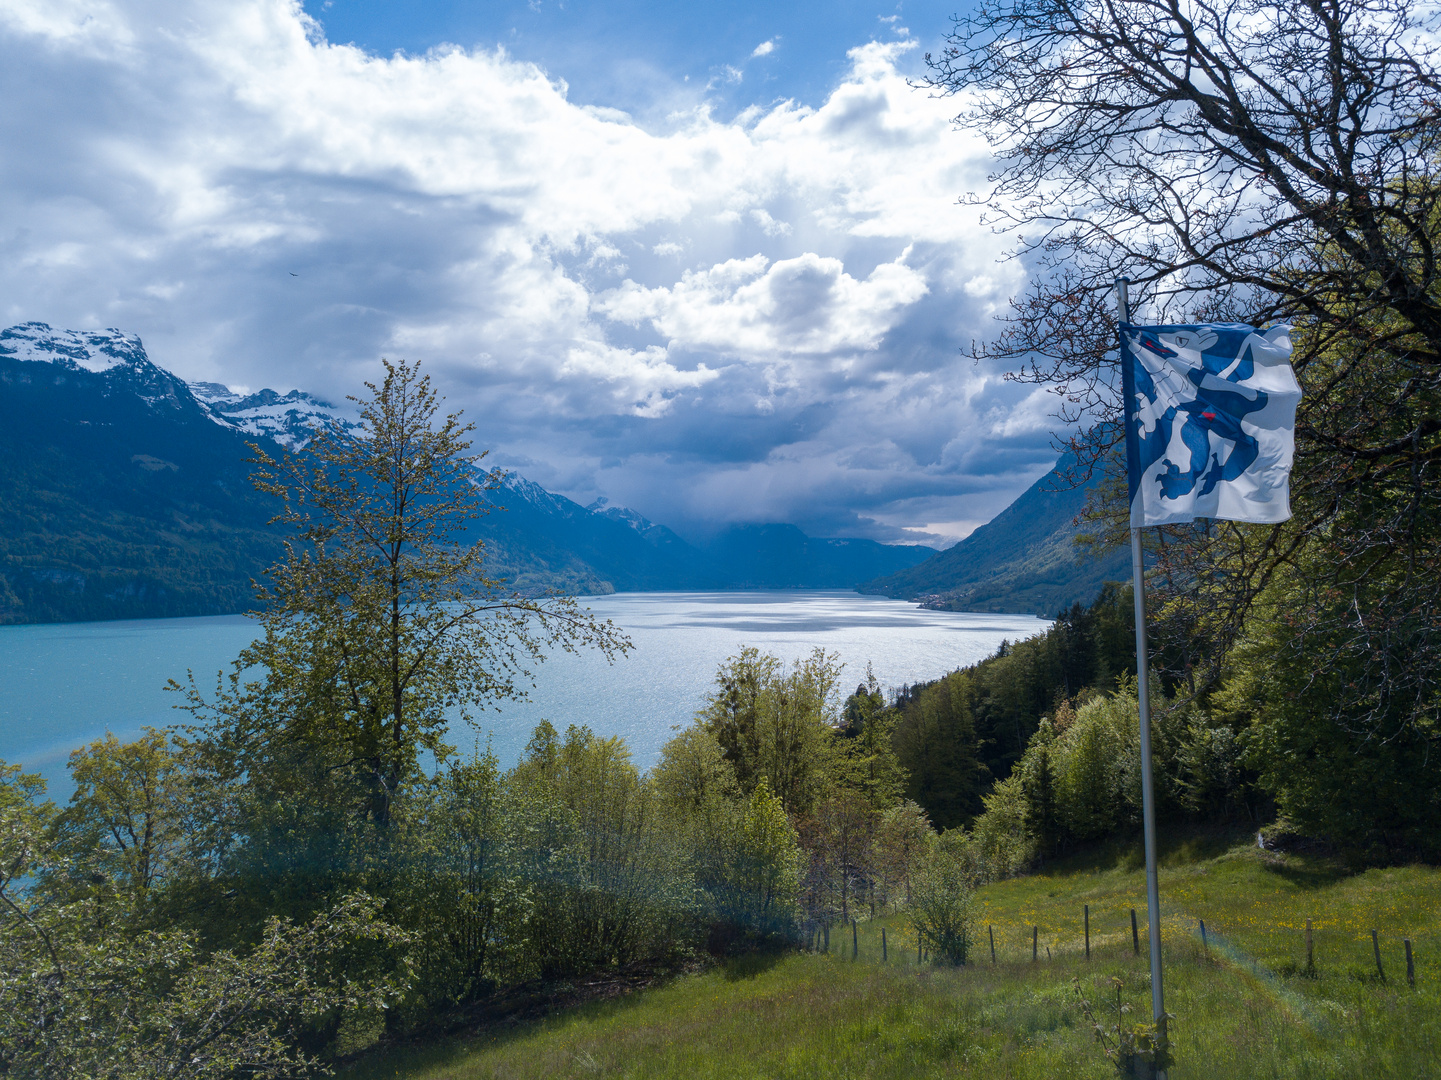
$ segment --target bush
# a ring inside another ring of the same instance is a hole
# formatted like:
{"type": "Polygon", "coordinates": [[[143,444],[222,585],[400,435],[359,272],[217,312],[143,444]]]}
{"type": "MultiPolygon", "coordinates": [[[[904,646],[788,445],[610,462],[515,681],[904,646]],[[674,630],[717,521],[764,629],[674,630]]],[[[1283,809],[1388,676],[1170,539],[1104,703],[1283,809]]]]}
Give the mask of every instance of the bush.
{"type": "Polygon", "coordinates": [[[923,940],[935,958],[957,965],[966,964],[972,945],[976,924],[973,898],[974,876],[962,853],[945,842],[943,837],[934,847],[913,880],[910,915],[923,940]]]}

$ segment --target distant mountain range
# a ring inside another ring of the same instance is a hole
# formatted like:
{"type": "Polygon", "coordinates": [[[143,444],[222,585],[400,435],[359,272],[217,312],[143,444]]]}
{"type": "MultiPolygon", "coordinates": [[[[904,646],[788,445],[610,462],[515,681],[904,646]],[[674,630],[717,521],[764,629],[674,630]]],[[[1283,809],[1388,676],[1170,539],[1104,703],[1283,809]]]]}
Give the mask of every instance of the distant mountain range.
{"type": "MultiPolygon", "coordinates": [[[[319,423],[356,428],[355,413],[300,391],[241,394],[220,383],[187,383],[150,361],[139,338],[114,330],[84,334],[29,322],[0,331],[0,623],[155,617],[236,612],[250,606],[251,582],[280,552],[281,533],[268,524],[276,505],[249,484],[248,442],[260,442],[272,454],[301,451],[319,423]]],[[[905,571],[935,554],[930,548],[885,545],[866,539],[814,539],[790,525],[743,525],[727,530],[703,548],[627,509],[599,502],[586,508],[514,474],[491,497],[497,509],[473,524],[468,538],[486,542],[490,570],[520,591],[598,594],[610,591],[757,588],[848,588],[866,580],[905,571]]]]}
{"type": "Polygon", "coordinates": [[[1107,551],[1094,558],[1078,550],[1073,541],[1080,529],[1075,519],[1084,508],[1089,488],[1101,479],[1098,470],[1090,484],[1075,487],[1067,477],[1074,459],[1063,456],[1057,465],[1000,514],[955,545],[914,566],[861,584],[858,591],[917,601],[927,607],[949,610],[1031,613],[1049,617],[1075,603],[1090,604],[1106,581],[1127,580],[1130,574],[1129,551],[1107,551]]]}

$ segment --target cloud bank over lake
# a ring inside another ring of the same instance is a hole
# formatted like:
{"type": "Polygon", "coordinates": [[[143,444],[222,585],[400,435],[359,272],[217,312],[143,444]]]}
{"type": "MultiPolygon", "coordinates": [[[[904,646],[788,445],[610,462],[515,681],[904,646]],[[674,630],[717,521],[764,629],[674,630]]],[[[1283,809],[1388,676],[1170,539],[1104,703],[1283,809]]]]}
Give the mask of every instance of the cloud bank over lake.
{"type": "Polygon", "coordinates": [[[907,85],[917,43],[903,29],[851,50],[839,82],[816,108],[784,100],[724,117],[695,94],[642,118],[569,98],[564,76],[493,48],[446,47],[385,57],[326,40],[322,27],[289,0],[214,3],[11,0],[0,7],[0,77],[9,106],[0,117],[3,317],[77,328],[114,326],[141,336],[155,362],[185,377],[341,396],[375,373],[380,355],[423,360],[501,463],[583,502],[602,494],[655,520],[700,532],[731,521],[793,521],[814,534],[952,540],[997,512],[1051,463],[1047,396],[1009,385],[959,353],[991,323],[1023,279],[1020,266],[997,260],[1006,247],[957,196],[983,187],[991,161],[982,140],[949,124],[958,106],[907,85]]]}

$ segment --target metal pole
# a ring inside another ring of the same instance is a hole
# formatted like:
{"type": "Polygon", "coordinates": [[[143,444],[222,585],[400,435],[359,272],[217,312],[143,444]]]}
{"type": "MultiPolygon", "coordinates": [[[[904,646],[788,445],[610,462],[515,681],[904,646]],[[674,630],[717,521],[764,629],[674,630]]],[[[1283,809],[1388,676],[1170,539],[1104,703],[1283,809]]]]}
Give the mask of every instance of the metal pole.
{"type": "MultiPolygon", "coordinates": [[[[1145,853],[1153,1017],[1161,1043],[1166,1040],[1166,1023],[1163,1001],[1160,918],[1155,831],[1155,810],[1150,722],[1148,659],[1143,560],[1140,528],[1130,529],[1134,599],[1139,725],[1142,783],[1144,847],[1145,853]]],[[[1117,280],[1118,310],[1121,323],[1130,323],[1128,279],[1121,278],[1117,280]]],[[[1126,401],[1126,409],[1130,409],[1133,403],[1126,401]]]]}

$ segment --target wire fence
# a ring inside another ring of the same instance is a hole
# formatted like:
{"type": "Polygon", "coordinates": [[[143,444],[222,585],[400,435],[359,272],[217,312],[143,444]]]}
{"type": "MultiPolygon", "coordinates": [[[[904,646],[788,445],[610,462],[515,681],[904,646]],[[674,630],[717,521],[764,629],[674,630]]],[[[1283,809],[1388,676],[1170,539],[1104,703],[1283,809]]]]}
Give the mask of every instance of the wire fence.
{"type": "MultiPolygon", "coordinates": [[[[1162,911],[1161,928],[1164,956],[1169,960],[1206,960],[1262,975],[1309,977],[1340,976],[1363,981],[1399,983],[1414,987],[1436,976],[1427,961],[1438,953],[1434,927],[1411,928],[1400,923],[1318,913],[1310,919],[1205,916],[1174,909],[1162,911]]],[[[1041,964],[1061,961],[1134,959],[1146,963],[1149,951],[1149,927],[1144,903],[1134,906],[1076,904],[1074,913],[1048,912],[1045,918],[982,917],[973,928],[969,962],[975,964],[1041,964]]],[[[879,921],[852,920],[811,927],[806,946],[812,951],[855,960],[907,964],[931,962],[926,943],[902,915],[879,921]]]]}

